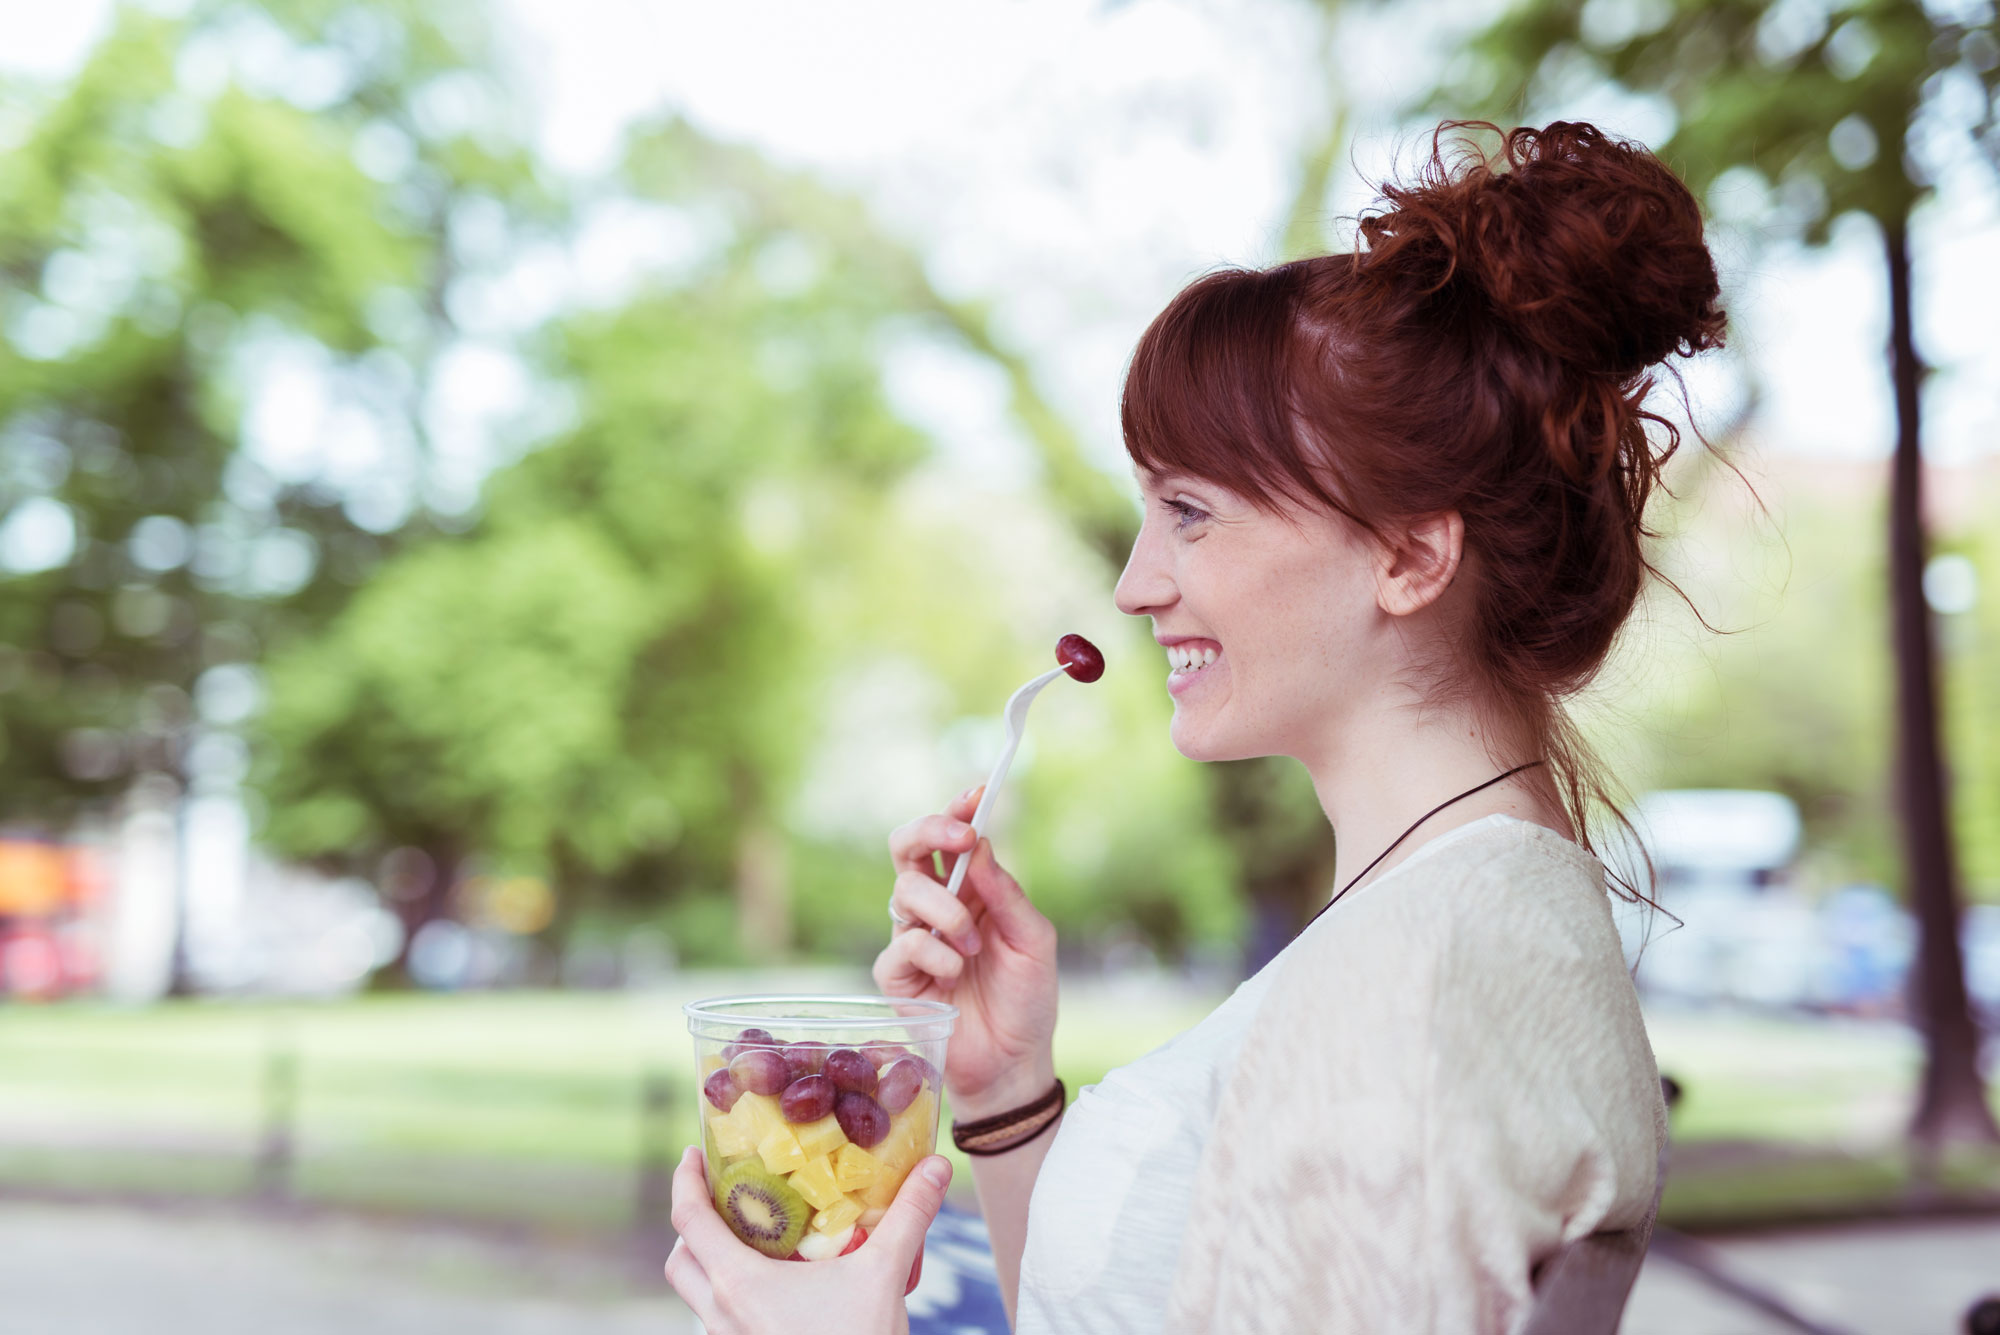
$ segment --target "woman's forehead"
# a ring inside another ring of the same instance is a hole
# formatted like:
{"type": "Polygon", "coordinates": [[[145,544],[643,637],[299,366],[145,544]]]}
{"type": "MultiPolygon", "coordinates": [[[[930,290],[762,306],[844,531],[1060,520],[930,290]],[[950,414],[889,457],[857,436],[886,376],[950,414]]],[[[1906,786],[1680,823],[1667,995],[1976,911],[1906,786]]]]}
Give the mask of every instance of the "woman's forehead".
{"type": "Polygon", "coordinates": [[[1156,472],[1143,465],[1134,463],[1132,472],[1137,482],[1142,488],[1158,489],[1177,483],[1200,482],[1206,481],[1186,472],[1170,469],[1156,472]]]}

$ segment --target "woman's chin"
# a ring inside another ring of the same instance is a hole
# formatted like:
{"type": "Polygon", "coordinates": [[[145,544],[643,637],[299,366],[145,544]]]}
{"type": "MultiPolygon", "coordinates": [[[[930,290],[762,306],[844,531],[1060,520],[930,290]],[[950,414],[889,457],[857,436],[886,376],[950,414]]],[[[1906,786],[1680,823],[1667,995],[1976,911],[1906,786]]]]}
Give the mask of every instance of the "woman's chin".
{"type": "Polygon", "coordinates": [[[1209,728],[1194,726],[1177,711],[1170,727],[1170,738],[1177,751],[1185,758],[1199,762],[1220,762],[1256,758],[1274,752],[1243,744],[1242,739],[1232,739],[1209,728]]]}

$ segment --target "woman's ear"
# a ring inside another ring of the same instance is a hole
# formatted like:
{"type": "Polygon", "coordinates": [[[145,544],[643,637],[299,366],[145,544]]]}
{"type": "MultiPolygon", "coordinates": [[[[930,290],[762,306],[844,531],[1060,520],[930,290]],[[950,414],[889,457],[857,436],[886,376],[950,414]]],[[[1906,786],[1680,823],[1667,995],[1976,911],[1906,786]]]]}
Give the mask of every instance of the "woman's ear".
{"type": "Polygon", "coordinates": [[[1408,616],[1432,604],[1446,591],[1457,573],[1463,557],[1464,524],[1461,515],[1453,509],[1412,521],[1382,537],[1377,568],[1377,603],[1382,610],[1392,616],[1408,616]]]}

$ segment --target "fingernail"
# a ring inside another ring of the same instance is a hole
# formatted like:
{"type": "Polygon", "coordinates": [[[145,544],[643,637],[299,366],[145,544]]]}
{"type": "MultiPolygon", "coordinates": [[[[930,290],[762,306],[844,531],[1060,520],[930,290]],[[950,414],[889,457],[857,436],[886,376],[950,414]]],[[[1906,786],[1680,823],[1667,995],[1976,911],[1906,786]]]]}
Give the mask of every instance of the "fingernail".
{"type": "Polygon", "coordinates": [[[978,954],[982,947],[982,941],[979,933],[974,930],[967,933],[964,941],[963,950],[966,954],[978,954]]]}
{"type": "Polygon", "coordinates": [[[963,791],[956,800],[956,803],[963,803],[971,799],[978,790],[979,785],[975,785],[963,791]]]}
{"type": "Polygon", "coordinates": [[[947,1186],[951,1176],[949,1164],[941,1159],[933,1158],[922,1168],[925,1176],[932,1186],[942,1189],[947,1186]]]}
{"type": "Polygon", "coordinates": [[[971,825],[961,822],[953,822],[948,828],[948,835],[955,840],[963,838],[972,833],[971,825]]]}

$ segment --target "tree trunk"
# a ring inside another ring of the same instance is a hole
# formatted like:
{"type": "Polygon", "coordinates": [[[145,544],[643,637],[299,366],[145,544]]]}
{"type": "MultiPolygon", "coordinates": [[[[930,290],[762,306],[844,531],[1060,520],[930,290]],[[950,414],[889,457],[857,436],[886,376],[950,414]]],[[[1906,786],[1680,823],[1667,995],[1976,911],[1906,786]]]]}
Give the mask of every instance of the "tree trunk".
{"type": "Polygon", "coordinates": [[[398,887],[391,897],[391,905],[402,927],[402,942],[395,957],[376,974],[370,985],[382,989],[404,989],[414,984],[409,967],[411,950],[417,935],[426,925],[448,915],[458,878],[460,854],[455,844],[442,840],[427,841],[422,851],[428,863],[426,874],[398,887]]]}
{"type": "Polygon", "coordinates": [[[1922,588],[1925,547],[1922,510],[1919,399],[1922,372],[1913,340],[1907,217],[1884,225],[1891,312],[1891,366],[1898,426],[1890,507],[1890,587],[1897,686],[1897,759],[1910,901],[1918,924],[1919,948],[1910,984],[1912,1009],[1925,1038],[1926,1058],[1911,1137],[1928,1154],[1952,1143],[2000,1143],[2000,1130],[1987,1103],[1979,1066],[1980,1034],[1969,1007],[1959,937],[1960,916],[1939,725],[1938,693],[1932,627],[1922,588]]]}
{"type": "Polygon", "coordinates": [[[786,846],[781,831],[760,816],[744,820],[737,843],[737,902],[739,942],[745,958],[755,964],[787,960],[793,944],[786,846]]]}

